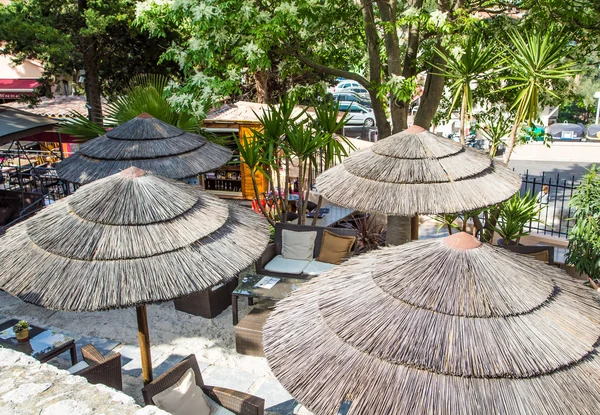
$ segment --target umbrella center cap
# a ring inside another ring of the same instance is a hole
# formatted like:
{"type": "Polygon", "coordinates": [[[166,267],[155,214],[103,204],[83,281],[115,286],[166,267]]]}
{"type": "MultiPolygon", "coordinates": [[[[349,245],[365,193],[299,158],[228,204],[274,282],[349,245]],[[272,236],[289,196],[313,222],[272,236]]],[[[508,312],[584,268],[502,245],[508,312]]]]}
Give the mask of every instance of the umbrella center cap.
{"type": "Polygon", "coordinates": [[[145,119],[149,118],[153,118],[152,115],[149,114],[145,112],[142,113],[137,116],[137,118],[145,119]]]}
{"type": "Polygon", "coordinates": [[[414,134],[423,132],[425,129],[417,125],[414,125],[405,130],[406,133],[412,133],[414,134]]]}
{"type": "Polygon", "coordinates": [[[127,178],[135,178],[142,177],[146,175],[146,171],[142,169],[132,166],[120,172],[120,175],[127,178]]]}
{"type": "Polygon", "coordinates": [[[482,243],[473,236],[465,232],[460,232],[447,237],[443,241],[446,245],[453,249],[464,250],[473,249],[479,247],[482,243]]]}

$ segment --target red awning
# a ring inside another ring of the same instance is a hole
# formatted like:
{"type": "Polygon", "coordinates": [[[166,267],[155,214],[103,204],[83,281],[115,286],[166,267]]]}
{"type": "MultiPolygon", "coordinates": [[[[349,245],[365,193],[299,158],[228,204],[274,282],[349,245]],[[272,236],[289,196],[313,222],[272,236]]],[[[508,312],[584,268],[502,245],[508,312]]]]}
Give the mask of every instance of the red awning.
{"type": "Polygon", "coordinates": [[[19,98],[23,94],[30,95],[33,91],[39,84],[36,79],[0,79],[0,99],[14,99],[19,98]]]}

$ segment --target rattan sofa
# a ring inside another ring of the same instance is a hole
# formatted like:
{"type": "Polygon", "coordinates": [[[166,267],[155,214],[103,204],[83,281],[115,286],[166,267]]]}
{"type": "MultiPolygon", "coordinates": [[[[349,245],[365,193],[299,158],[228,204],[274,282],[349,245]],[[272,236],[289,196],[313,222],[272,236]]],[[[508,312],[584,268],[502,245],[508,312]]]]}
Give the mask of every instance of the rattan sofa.
{"type": "Polygon", "coordinates": [[[90,384],[102,384],[121,391],[122,388],[121,356],[119,352],[106,357],[104,357],[93,345],[89,344],[81,348],[82,357],[89,366],[73,374],[86,378],[90,384]]]}
{"type": "Polygon", "coordinates": [[[154,405],[152,398],[157,394],[178,382],[187,370],[191,368],[194,372],[197,385],[202,389],[204,393],[221,406],[238,415],[264,415],[264,399],[245,393],[221,387],[211,386],[204,385],[201,373],[196,359],[194,355],[189,355],[169,370],[144,387],[142,390],[143,397],[146,405],[154,405]]]}
{"type": "MultiPolygon", "coordinates": [[[[341,236],[350,236],[357,237],[356,229],[340,228],[334,228],[303,225],[298,225],[287,223],[275,223],[274,243],[269,244],[261,256],[256,262],[256,274],[278,277],[283,277],[302,278],[307,279],[311,277],[309,274],[295,274],[274,272],[265,269],[266,265],[282,252],[282,232],[284,229],[297,232],[312,231],[317,231],[313,254],[313,258],[317,258],[321,250],[321,246],[324,229],[341,236]]],[[[348,256],[353,256],[355,245],[348,256]]]]}

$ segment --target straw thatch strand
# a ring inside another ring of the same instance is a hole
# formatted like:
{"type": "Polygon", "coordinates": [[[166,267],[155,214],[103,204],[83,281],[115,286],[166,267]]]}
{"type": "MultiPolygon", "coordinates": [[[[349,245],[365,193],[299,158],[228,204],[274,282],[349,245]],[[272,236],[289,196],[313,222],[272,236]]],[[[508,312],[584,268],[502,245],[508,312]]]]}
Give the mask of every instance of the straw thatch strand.
{"type": "Polygon", "coordinates": [[[57,173],[63,179],[71,182],[83,184],[115,174],[130,167],[135,166],[163,177],[178,179],[191,177],[218,168],[231,159],[232,151],[224,147],[210,142],[200,135],[192,134],[147,115],[132,119],[101,136],[81,145],[80,150],[56,165],[57,173]]]}
{"type": "Polygon", "coordinates": [[[501,202],[509,198],[520,189],[521,178],[505,166],[490,159],[482,152],[468,148],[464,148],[459,144],[426,131],[419,127],[412,127],[407,130],[384,139],[367,149],[356,153],[345,159],[343,163],[326,171],[317,178],[317,189],[330,202],[358,210],[401,216],[413,216],[417,214],[436,214],[455,213],[477,209],[501,202]]]}
{"type": "Polygon", "coordinates": [[[350,260],[302,286],[287,299],[280,301],[264,329],[265,354],[274,373],[289,392],[316,414],[333,414],[348,395],[353,402],[348,415],[367,414],[591,414],[600,412],[600,356],[600,302],[597,294],[569,277],[561,270],[486,244],[470,249],[457,249],[438,239],[417,242],[378,251],[350,260]]]}
{"type": "Polygon", "coordinates": [[[79,311],[103,310],[168,300],[202,290],[234,276],[260,256],[268,241],[268,227],[263,218],[250,210],[228,203],[191,186],[158,177],[118,174],[89,184],[70,196],[48,207],[34,217],[11,228],[2,238],[0,249],[0,288],[26,301],[51,309],[79,311]]]}

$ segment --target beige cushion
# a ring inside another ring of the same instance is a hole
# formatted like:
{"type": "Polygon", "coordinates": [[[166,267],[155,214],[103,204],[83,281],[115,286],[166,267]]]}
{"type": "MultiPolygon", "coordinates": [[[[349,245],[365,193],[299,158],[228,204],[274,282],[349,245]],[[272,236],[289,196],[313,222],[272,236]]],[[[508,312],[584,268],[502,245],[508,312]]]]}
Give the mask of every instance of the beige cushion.
{"type": "Polygon", "coordinates": [[[211,409],[207,401],[204,393],[196,383],[194,370],[190,368],[184,374],[176,384],[155,395],[152,399],[157,407],[174,415],[210,415],[211,409]]]}
{"type": "Polygon", "coordinates": [[[545,250],[546,251],[542,251],[533,253],[524,254],[527,256],[532,257],[537,260],[547,263],[549,262],[549,251],[545,250]]]}
{"type": "Polygon", "coordinates": [[[287,259],[311,261],[313,258],[314,246],[317,233],[316,231],[297,232],[284,229],[282,232],[282,256],[287,259]]]}
{"type": "Polygon", "coordinates": [[[282,255],[278,255],[265,265],[264,270],[277,273],[294,274],[302,274],[305,269],[310,263],[309,261],[286,259],[282,255]]]}
{"type": "Polygon", "coordinates": [[[336,265],[334,264],[329,263],[321,262],[315,259],[316,260],[311,261],[308,266],[304,269],[303,273],[311,276],[315,276],[320,274],[325,271],[335,268],[336,265]]]}
{"type": "Polygon", "coordinates": [[[341,236],[324,229],[321,250],[317,259],[319,261],[334,264],[340,264],[343,259],[349,252],[356,239],[354,236],[341,236]]]}

